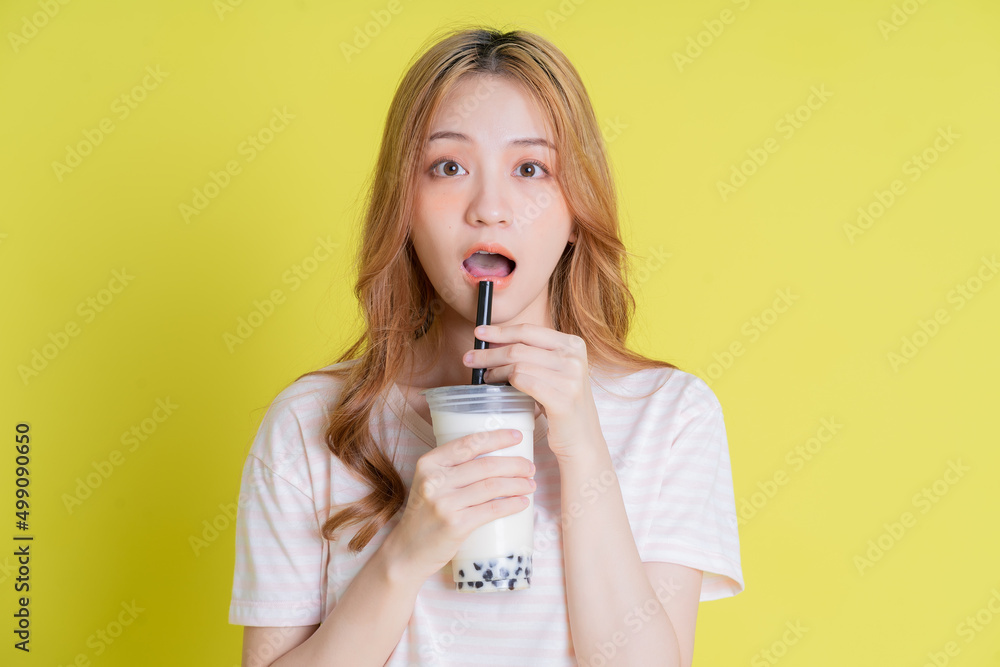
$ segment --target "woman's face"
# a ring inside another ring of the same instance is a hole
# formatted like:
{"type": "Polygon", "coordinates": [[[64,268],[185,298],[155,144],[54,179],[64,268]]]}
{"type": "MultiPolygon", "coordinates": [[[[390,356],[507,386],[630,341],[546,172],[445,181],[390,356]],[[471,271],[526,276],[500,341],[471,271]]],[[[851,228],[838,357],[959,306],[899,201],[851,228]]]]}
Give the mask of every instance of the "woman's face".
{"type": "Polygon", "coordinates": [[[416,181],[415,208],[409,233],[418,258],[443,303],[474,324],[476,315],[479,279],[494,280],[492,322],[499,324],[513,320],[543,323],[548,314],[548,281],[568,241],[576,241],[572,219],[555,175],[559,167],[553,135],[541,111],[517,84],[494,76],[476,76],[463,79],[443,100],[431,122],[416,181]],[[513,260],[513,265],[501,257],[468,259],[479,244],[499,244],[489,248],[513,260]]]}

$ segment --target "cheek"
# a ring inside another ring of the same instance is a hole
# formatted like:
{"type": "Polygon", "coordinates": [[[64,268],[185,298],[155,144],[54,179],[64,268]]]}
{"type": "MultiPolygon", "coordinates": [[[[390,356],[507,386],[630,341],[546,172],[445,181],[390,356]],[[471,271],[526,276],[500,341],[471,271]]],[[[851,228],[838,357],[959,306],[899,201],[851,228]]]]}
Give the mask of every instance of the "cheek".
{"type": "Polygon", "coordinates": [[[432,197],[422,203],[416,202],[416,209],[411,228],[411,241],[425,271],[429,276],[436,275],[449,257],[454,254],[453,224],[454,212],[450,212],[446,197],[432,197]]]}
{"type": "Polygon", "coordinates": [[[451,228],[451,217],[448,197],[429,194],[416,198],[414,204],[415,209],[411,227],[414,245],[419,251],[433,251],[435,245],[439,243],[442,233],[451,228]]]}
{"type": "Polygon", "coordinates": [[[561,219],[567,219],[570,217],[568,204],[565,199],[560,189],[553,194],[553,202],[550,207],[553,216],[557,216],[561,219]]]}
{"type": "Polygon", "coordinates": [[[418,207],[425,219],[434,221],[438,224],[444,223],[451,224],[451,220],[462,208],[464,204],[460,195],[450,188],[429,188],[418,200],[418,207]]]}
{"type": "Polygon", "coordinates": [[[568,236],[572,228],[572,222],[567,203],[557,192],[542,210],[539,219],[544,221],[545,225],[536,225],[537,230],[548,240],[557,245],[561,245],[563,238],[568,236]]]}
{"type": "Polygon", "coordinates": [[[545,192],[533,197],[540,211],[540,216],[548,220],[560,220],[565,217],[568,217],[568,205],[558,185],[551,185],[545,192]]]}

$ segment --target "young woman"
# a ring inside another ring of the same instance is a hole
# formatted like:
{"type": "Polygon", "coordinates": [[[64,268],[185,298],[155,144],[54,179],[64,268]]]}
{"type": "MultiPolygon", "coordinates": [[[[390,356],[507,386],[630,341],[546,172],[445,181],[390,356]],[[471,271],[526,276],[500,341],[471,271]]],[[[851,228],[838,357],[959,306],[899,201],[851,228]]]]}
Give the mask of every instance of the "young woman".
{"type": "Polygon", "coordinates": [[[403,77],[389,110],[363,227],[356,290],[367,328],[336,363],[300,377],[278,395],[265,416],[244,466],[237,523],[237,559],[229,621],[244,626],[244,665],[643,665],[691,665],[698,602],[737,594],[743,587],[730,459],[720,404],[705,383],[665,362],[648,359],[625,348],[634,302],[627,285],[627,252],[619,237],[615,191],[598,123],[577,71],[555,46],[533,33],[470,29],[450,33],[422,54],[403,77]],[[504,429],[436,445],[422,388],[470,383],[472,368],[487,368],[486,383],[508,383],[536,399],[534,466],[523,457],[479,457],[520,439],[504,429]],[[530,589],[485,594],[456,591],[449,562],[473,528],[525,509],[534,493],[535,549],[530,589]],[[492,326],[474,331],[479,279],[494,280],[492,326]],[[490,343],[489,349],[472,351],[475,337],[490,343]]]}

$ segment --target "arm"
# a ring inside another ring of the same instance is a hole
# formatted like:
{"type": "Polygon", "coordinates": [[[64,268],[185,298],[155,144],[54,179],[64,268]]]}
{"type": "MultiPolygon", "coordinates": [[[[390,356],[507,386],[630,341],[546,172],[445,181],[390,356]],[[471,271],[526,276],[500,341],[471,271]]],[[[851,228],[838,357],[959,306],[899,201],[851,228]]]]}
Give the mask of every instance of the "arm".
{"type": "MultiPolygon", "coordinates": [[[[399,641],[412,612],[418,592],[425,580],[408,571],[395,546],[394,533],[390,533],[384,542],[357,574],[334,609],[321,625],[285,629],[284,644],[295,646],[272,662],[253,662],[249,646],[244,646],[244,667],[272,665],[276,667],[313,667],[317,665],[383,666],[399,641]]],[[[257,657],[266,654],[259,646],[257,657]]]]}
{"type": "Polygon", "coordinates": [[[580,665],[590,665],[598,654],[606,659],[606,665],[682,667],[690,666],[693,652],[695,622],[702,571],[666,563],[646,564],[641,562],[627,516],[618,480],[603,436],[599,433],[593,436],[603,441],[579,447],[588,454],[560,461],[561,495],[563,514],[563,546],[568,609],[574,649],[580,665]],[[613,568],[607,575],[597,576],[593,573],[608,572],[609,566],[613,568]]]}
{"type": "Polygon", "coordinates": [[[641,561],[626,512],[620,486],[601,427],[593,392],[585,341],[581,337],[526,323],[503,326],[476,326],[476,337],[486,341],[506,344],[503,348],[471,350],[462,362],[473,368],[488,368],[493,382],[507,378],[511,385],[528,394],[543,406],[549,425],[547,443],[560,465],[564,563],[569,621],[576,658],[583,665],[689,666],[693,651],[694,627],[701,586],[699,570],[659,563],[646,568],[641,561]],[[647,572],[656,576],[667,574],[666,585],[681,592],[656,591],[647,572]]]}
{"type": "Polygon", "coordinates": [[[521,435],[517,430],[501,429],[464,436],[430,450],[419,458],[402,518],[352,579],[330,615],[317,627],[317,596],[309,595],[306,601],[297,600],[296,590],[277,595],[259,585],[272,577],[277,563],[288,574],[283,580],[319,586],[318,571],[324,566],[318,520],[312,498],[253,457],[244,468],[243,494],[237,519],[237,561],[246,565],[236,571],[231,619],[295,618],[297,603],[308,606],[310,625],[259,628],[248,633],[248,645],[244,647],[244,667],[313,665],[382,666],[395,649],[414,610],[416,597],[428,577],[446,566],[471,531],[487,522],[525,509],[531,488],[526,478],[531,476],[530,462],[523,457],[477,457],[482,454],[512,446],[521,435]],[[290,527],[306,527],[312,537],[310,549],[288,549],[281,540],[290,527]],[[264,518],[263,524],[249,520],[248,511],[264,518]],[[255,610],[255,604],[265,605],[263,613],[255,610]]]}
{"type": "Polygon", "coordinates": [[[244,626],[241,667],[268,667],[276,658],[280,657],[309,638],[320,626],[319,623],[307,626],[273,626],[269,627],[255,626],[244,626]]]}

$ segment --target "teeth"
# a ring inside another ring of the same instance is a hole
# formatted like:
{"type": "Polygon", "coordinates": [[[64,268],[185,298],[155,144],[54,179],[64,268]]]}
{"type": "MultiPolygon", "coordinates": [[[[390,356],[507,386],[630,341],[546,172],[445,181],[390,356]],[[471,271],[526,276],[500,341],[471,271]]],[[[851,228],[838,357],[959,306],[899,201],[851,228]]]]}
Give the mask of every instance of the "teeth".
{"type": "Polygon", "coordinates": [[[477,251],[473,254],[487,254],[494,255],[499,253],[494,253],[483,251],[477,251]]]}

